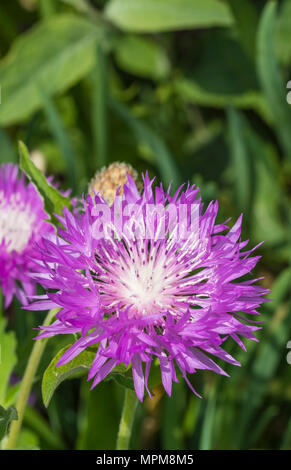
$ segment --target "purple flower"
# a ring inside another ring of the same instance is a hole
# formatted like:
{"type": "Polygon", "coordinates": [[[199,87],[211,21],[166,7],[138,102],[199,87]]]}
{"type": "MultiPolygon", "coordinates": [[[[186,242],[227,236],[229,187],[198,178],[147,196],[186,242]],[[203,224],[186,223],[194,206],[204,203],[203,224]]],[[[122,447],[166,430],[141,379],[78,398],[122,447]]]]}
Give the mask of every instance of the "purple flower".
{"type": "Polygon", "coordinates": [[[35,242],[40,240],[41,236],[50,233],[54,231],[53,227],[44,220],[48,218],[43,207],[43,203],[41,198],[31,183],[26,184],[24,175],[18,176],[18,167],[10,163],[0,165],[0,286],[3,292],[5,299],[5,307],[8,307],[14,295],[25,305],[27,302],[26,296],[33,296],[35,289],[35,280],[30,277],[31,270],[35,270],[35,265],[33,258],[36,251],[34,246],[35,242]]]}
{"type": "Polygon", "coordinates": [[[199,369],[208,369],[220,374],[227,375],[210,357],[218,358],[235,365],[241,365],[221,347],[229,336],[245,350],[241,337],[255,340],[254,331],[259,329],[258,322],[245,318],[258,314],[257,309],[269,291],[254,284],[256,279],[237,280],[247,274],[256,266],[259,256],[251,256],[254,249],[244,252],[247,242],[241,240],[241,216],[230,230],[225,224],[215,224],[219,204],[212,201],[204,211],[198,189],[194,186],[181,187],[173,196],[160,185],[154,188],[146,173],[144,180],[144,189],[141,195],[130,175],[121,196],[117,196],[111,208],[99,193],[92,199],[88,194],[83,201],[84,211],[77,216],[65,209],[61,220],[63,228],[55,242],[43,239],[40,251],[39,273],[34,276],[47,290],[47,295],[30,306],[33,311],[60,307],[56,321],[50,326],[41,328],[40,338],[63,334],[79,334],[78,338],[59,360],[58,365],[67,363],[91,345],[99,345],[88,376],[93,381],[92,389],[120,363],[131,367],[136,394],[142,401],[145,388],[149,394],[148,379],[152,360],[159,364],[163,386],[170,396],[173,381],[177,382],[177,369],[196,394],[186,374],[194,374],[199,369]]]}

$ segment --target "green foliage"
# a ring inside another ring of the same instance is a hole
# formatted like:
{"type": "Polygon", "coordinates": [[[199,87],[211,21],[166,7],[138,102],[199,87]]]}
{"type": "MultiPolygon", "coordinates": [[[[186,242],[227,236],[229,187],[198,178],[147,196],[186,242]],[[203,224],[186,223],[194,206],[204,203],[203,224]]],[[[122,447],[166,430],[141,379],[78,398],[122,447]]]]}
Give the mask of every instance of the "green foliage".
{"type": "Polygon", "coordinates": [[[8,428],[9,425],[12,420],[17,420],[17,412],[15,408],[11,406],[7,409],[3,408],[0,404],[0,441],[1,441],[7,432],[8,428]]]}
{"type": "Polygon", "coordinates": [[[216,26],[229,26],[232,22],[232,16],[226,5],[216,0],[197,0],[194,2],[190,0],[110,0],[105,11],[106,17],[119,27],[126,31],[135,32],[158,32],[216,26]]]}
{"type": "Polygon", "coordinates": [[[16,350],[16,339],[13,331],[7,331],[7,322],[5,318],[0,318],[0,449],[1,447],[1,441],[6,434],[8,430],[9,425],[12,420],[17,420],[18,416],[15,407],[11,405],[15,402],[15,393],[14,395],[15,388],[10,383],[10,378],[17,361],[16,350]]]}
{"type": "MultiPolygon", "coordinates": [[[[132,443],[138,448],[225,449],[257,448],[272,449],[291,449],[291,405],[290,366],[287,362],[287,343],[291,340],[290,281],[291,244],[291,110],[286,98],[291,62],[291,0],[256,2],[248,0],[81,0],[43,0],[35,3],[35,11],[26,10],[23,2],[2,2],[0,9],[0,162],[16,161],[19,149],[21,167],[43,197],[46,212],[52,223],[59,224],[54,214],[61,214],[64,207],[72,203],[50,184],[38,166],[37,154],[46,170],[65,188],[72,188],[74,196],[80,197],[96,171],[113,161],[127,161],[140,172],[148,171],[166,186],[172,181],[172,190],[187,181],[200,185],[204,204],[215,198],[219,201],[221,222],[232,216],[229,226],[243,212],[243,239],[250,239],[250,247],[264,240],[258,251],[262,258],[254,273],[271,291],[272,301],[261,308],[263,323],[258,333],[259,343],[246,342],[247,352],[242,351],[227,340],[224,347],[243,363],[241,369],[226,364],[229,379],[199,372],[190,379],[203,399],[194,397],[180,376],[170,399],[162,392],[159,365],[152,365],[148,384],[155,398],[138,408],[132,443]]],[[[65,449],[114,448],[123,395],[123,387],[133,388],[131,370],[117,366],[105,381],[91,391],[86,376],[97,351],[90,348],[65,366],[55,367],[57,361],[73,340],[62,337],[51,339],[33,390],[34,405],[27,408],[18,448],[65,449]],[[43,371],[42,400],[39,391],[43,371]]],[[[22,311],[15,301],[6,320],[0,319],[1,362],[0,367],[0,428],[6,432],[10,421],[15,415],[13,410],[20,384],[10,384],[11,372],[21,379],[30,351],[34,328],[42,322],[37,314],[22,311]]]]}
{"type": "Polygon", "coordinates": [[[116,59],[118,66],[127,72],[140,77],[149,78],[156,80],[168,78],[170,70],[170,64],[164,49],[155,42],[147,38],[145,38],[135,35],[124,35],[123,37],[118,39],[114,48],[116,59]]]}
{"type": "Polygon", "coordinates": [[[40,24],[17,40],[0,66],[0,81],[2,89],[2,102],[0,108],[0,124],[5,125],[20,121],[26,118],[41,106],[41,99],[39,88],[43,89],[49,96],[62,92],[85,76],[94,64],[94,53],[96,42],[100,35],[99,30],[87,21],[72,15],[60,15],[40,24]]]}
{"type": "Polygon", "coordinates": [[[5,405],[9,386],[9,382],[11,374],[15,366],[17,360],[16,353],[16,340],[14,332],[5,330],[7,322],[4,318],[0,318],[0,404],[5,405]]]}
{"type": "Polygon", "coordinates": [[[77,357],[68,363],[62,366],[56,367],[57,363],[61,357],[71,345],[68,345],[57,353],[57,354],[50,363],[43,375],[42,382],[42,395],[43,401],[46,407],[48,406],[53,395],[58,386],[65,380],[74,378],[79,377],[85,374],[89,369],[93,361],[96,354],[96,351],[87,350],[78,355],[77,357]]]}
{"type": "Polygon", "coordinates": [[[61,195],[59,191],[54,188],[47,180],[40,170],[35,166],[30,157],[27,148],[23,142],[19,142],[20,163],[20,167],[36,187],[43,198],[45,208],[51,219],[56,225],[58,223],[57,219],[53,216],[54,213],[61,214],[63,209],[65,206],[69,208],[71,207],[71,203],[70,199],[61,195]]]}
{"type": "Polygon", "coordinates": [[[284,152],[287,157],[291,159],[291,139],[290,135],[291,117],[291,111],[286,99],[286,86],[283,81],[281,74],[276,61],[274,40],[276,13],[276,1],[270,1],[266,6],[261,19],[258,30],[257,45],[257,49],[258,53],[257,60],[258,75],[267,99],[272,109],[275,119],[274,123],[284,152]]]}
{"type": "MultiPolygon", "coordinates": [[[[60,384],[65,380],[80,377],[89,371],[96,354],[96,349],[92,348],[88,348],[66,364],[62,366],[55,366],[61,357],[72,344],[70,344],[60,350],[50,363],[43,375],[42,382],[42,395],[43,401],[46,407],[48,406],[55,391],[60,384]]],[[[126,368],[122,365],[117,365],[107,377],[106,381],[111,380],[115,380],[117,383],[126,388],[134,389],[133,381],[126,368]]]]}

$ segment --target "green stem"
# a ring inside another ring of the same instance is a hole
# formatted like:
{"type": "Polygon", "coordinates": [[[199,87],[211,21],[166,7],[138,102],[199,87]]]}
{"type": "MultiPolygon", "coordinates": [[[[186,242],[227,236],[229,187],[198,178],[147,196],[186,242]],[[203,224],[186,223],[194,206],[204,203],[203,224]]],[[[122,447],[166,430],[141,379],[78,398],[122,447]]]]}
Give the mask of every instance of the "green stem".
{"type": "MultiPolygon", "coordinates": [[[[12,422],[10,428],[8,440],[6,445],[6,449],[13,449],[16,447],[19,433],[20,432],[25,410],[34,379],[41,358],[46,345],[47,339],[39,339],[41,340],[36,340],[33,347],[27,364],[20,388],[17,402],[16,407],[18,414],[18,420],[12,422]]],[[[44,321],[43,325],[48,326],[58,310],[52,309],[48,314],[44,321]]]]}
{"type": "Polygon", "coordinates": [[[121,419],[118,433],[116,450],[129,450],[129,445],[132,429],[137,403],[137,397],[134,391],[130,390],[131,389],[126,389],[124,402],[121,419]]]}

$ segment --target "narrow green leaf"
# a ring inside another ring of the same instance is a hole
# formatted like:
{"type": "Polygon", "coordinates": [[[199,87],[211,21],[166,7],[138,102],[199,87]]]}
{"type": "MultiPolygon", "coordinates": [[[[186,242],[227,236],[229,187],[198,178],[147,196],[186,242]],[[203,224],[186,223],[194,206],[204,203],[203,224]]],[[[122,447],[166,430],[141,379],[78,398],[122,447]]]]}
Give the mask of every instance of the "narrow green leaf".
{"type": "Polygon", "coordinates": [[[258,19],[258,14],[255,6],[251,0],[244,0],[243,2],[240,0],[228,0],[229,6],[233,14],[235,21],[235,26],[238,32],[240,42],[243,48],[246,53],[250,58],[254,59],[255,55],[255,44],[257,27],[258,19]]]}
{"type": "Polygon", "coordinates": [[[251,171],[249,157],[244,137],[244,125],[242,117],[236,109],[229,108],[227,113],[230,136],[230,155],[232,159],[235,178],[235,190],[239,209],[245,211],[247,215],[249,209],[251,192],[251,171]]]}
{"type": "Polygon", "coordinates": [[[201,432],[199,446],[199,450],[212,450],[212,445],[213,437],[215,434],[215,424],[216,402],[216,398],[215,389],[213,389],[206,400],[205,413],[203,419],[201,432]]]}
{"type": "Polygon", "coordinates": [[[291,325],[291,318],[290,314],[291,308],[291,303],[282,305],[283,301],[290,296],[291,280],[291,271],[289,267],[278,276],[272,291],[272,298],[274,295],[274,300],[269,308],[275,315],[269,323],[267,330],[265,331],[264,340],[260,344],[257,350],[255,359],[253,362],[250,377],[250,384],[242,404],[239,420],[240,424],[235,433],[236,445],[238,448],[249,447],[253,444],[250,440],[252,436],[249,431],[252,420],[262,403],[264,396],[267,392],[269,382],[274,375],[278,366],[282,360],[283,355],[286,355],[286,346],[291,325]],[[278,311],[279,304],[281,306],[278,311]]]}
{"type": "Polygon", "coordinates": [[[5,331],[6,323],[7,323],[5,318],[1,318],[0,321],[0,404],[5,404],[10,377],[14,367],[17,361],[16,352],[16,340],[14,332],[10,331],[9,332],[5,331]]]}
{"type": "Polygon", "coordinates": [[[278,58],[278,61],[284,65],[290,64],[291,58],[291,43],[290,39],[291,17],[291,0],[285,0],[280,2],[281,6],[279,12],[275,30],[275,36],[276,44],[275,42],[276,50],[276,54],[278,58]]]}
{"type": "Polygon", "coordinates": [[[112,108],[129,126],[133,130],[138,142],[144,144],[149,148],[154,156],[156,165],[160,171],[163,181],[166,185],[171,182],[173,183],[172,187],[175,188],[179,186],[183,181],[174,159],[163,140],[146,124],[136,117],[124,106],[120,103],[111,99],[110,104],[112,108]]]}
{"type": "Polygon", "coordinates": [[[47,180],[43,174],[34,164],[30,158],[28,151],[24,143],[20,141],[19,143],[20,163],[20,167],[25,173],[35,186],[43,198],[44,202],[44,206],[46,211],[51,218],[52,222],[57,225],[59,223],[53,215],[54,213],[61,214],[65,206],[69,208],[71,207],[71,203],[70,199],[61,195],[47,180]]]}
{"type": "Polygon", "coordinates": [[[181,422],[185,412],[186,404],[186,391],[184,381],[174,384],[171,396],[172,397],[164,396],[163,405],[162,428],[162,443],[164,449],[185,449],[185,444],[183,441],[183,429],[181,426],[181,422]]]}
{"type": "Polygon", "coordinates": [[[56,0],[39,0],[39,7],[42,18],[47,19],[49,18],[56,13],[57,6],[56,5],[56,0]]]}
{"type": "Polygon", "coordinates": [[[218,26],[228,26],[232,24],[233,19],[228,6],[221,2],[216,0],[118,0],[111,0],[107,3],[105,11],[106,17],[112,21],[117,26],[125,31],[134,32],[158,32],[218,26]]]}
{"type": "Polygon", "coordinates": [[[247,109],[251,109],[258,113],[269,125],[273,122],[273,116],[270,108],[262,93],[254,90],[248,90],[241,94],[227,93],[217,93],[211,92],[201,87],[194,79],[182,78],[174,81],[174,86],[177,93],[185,100],[197,105],[216,108],[225,108],[228,106],[232,106],[236,108],[247,109]]]}
{"type": "Polygon", "coordinates": [[[80,409],[78,413],[78,438],[76,446],[76,450],[99,449],[115,449],[116,439],[120,418],[120,411],[122,404],[122,399],[124,392],[121,387],[117,387],[111,382],[101,382],[97,387],[92,390],[89,389],[86,383],[82,383],[81,391],[80,409]]]}
{"type": "Polygon", "coordinates": [[[272,302],[266,305],[266,309],[273,311],[279,307],[286,299],[288,295],[291,291],[291,267],[288,267],[281,272],[277,277],[275,281],[272,286],[272,292],[271,294],[272,302]]]}
{"type": "MultiPolygon", "coordinates": [[[[264,240],[266,245],[272,246],[275,244],[282,243],[286,238],[287,232],[283,217],[281,216],[284,197],[283,189],[281,185],[280,170],[280,164],[275,149],[271,146],[269,142],[260,137],[250,126],[246,126],[245,139],[251,155],[252,161],[254,166],[255,182],[252,186],[254,193],[252,198],[251,213],[251,233],[253,242],[264,240]],[[269,190],[272,186],[272,191],[269,190]]],[[[272,252],[271,256],[273,259],[274,255],[272,252]]]]}
{"type": "Polygon", "coordinates": [[[43,107],[51,129],[54,136],[59,145],[60,149],[65,161],[70,184],[73,191],[77,191],[77,180],[78,168],[77,170],[78,162],[77,155],[74,148],[69,135],[65,128],[60,115],[53,101],[47,93],[39,86],[39,91],[42,101],[43,107]]]}
{"type": "Polygon", "coordinates": [[[291,444],[291,417],[288,422],[287,428],[282,438],[280,446],[280,450],[290,450],[291,444]]]}
{"type": "Polygon", "coordinates": [[[277,64],[275,54],[275,31],[276,11],[277,3],[272,0],[266,4],[259,24],[257,40],[257,70],[260,81],[267,100],[272,110],[274,117],[274,123],[281,146],[287,157],[291,160],[291,110],[286,98],[286,86],[277,64]]]}
{"type": "Polygon", "coordinates": [[[96,50],[96,63],[92,73],[93,100],[92,101],[92,126],[94,142],[94,146],[96,157],[96,162],[95,167],[100,168],[103,166],[107,165],[108,159],[108,82],[109,79],[108,74],[108,67],[106,54],[101,45],[97,45],[96,50]]]}

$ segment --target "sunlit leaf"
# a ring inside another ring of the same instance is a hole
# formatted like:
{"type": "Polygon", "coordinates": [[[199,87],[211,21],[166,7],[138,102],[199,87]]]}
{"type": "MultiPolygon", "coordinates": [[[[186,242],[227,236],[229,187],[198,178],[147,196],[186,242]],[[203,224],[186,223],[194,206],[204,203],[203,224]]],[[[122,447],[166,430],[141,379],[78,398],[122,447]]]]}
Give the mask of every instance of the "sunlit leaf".
{"type": "Polygon", "coordinates": [[[165,78],[168,76],[170,69],[169,61],[165,52],[157,43],[147,38],[131,35],[124,35],[117,40],[114,48],[116,60],[119,66],[125,71],[138,76],[157,80],[165,78]]]}
{"type": "Polygon", "coordinates": [[[158,32],[176,30],[218,26],[229,26],[233,21],[228,6],[217,0],[119,0],[110,0],[106,6],[105,14],[117,26],[127,31],[136,32],[158,32]]]}
{"type": "Polygon", "coordinates": [[[39,85],[50,96],[63,91],[77,82],[88,73],[95,63],[95,47],[101,33],[97,27],[83,18],[67,14],[54,16],[47,21],[37,25],[25,34],[20,36],[12,46],[8,54],[0,63],[0,79],[2,95],[2,100],[0,108],[0,124],[9,124],[21,121],[26,118],[33,112],[41,107],[42,101],[39,91],[39,85]]]}

